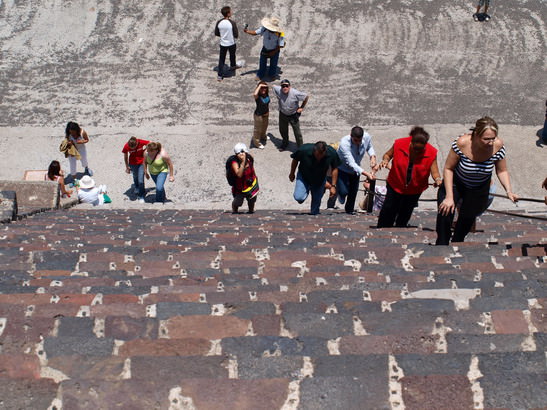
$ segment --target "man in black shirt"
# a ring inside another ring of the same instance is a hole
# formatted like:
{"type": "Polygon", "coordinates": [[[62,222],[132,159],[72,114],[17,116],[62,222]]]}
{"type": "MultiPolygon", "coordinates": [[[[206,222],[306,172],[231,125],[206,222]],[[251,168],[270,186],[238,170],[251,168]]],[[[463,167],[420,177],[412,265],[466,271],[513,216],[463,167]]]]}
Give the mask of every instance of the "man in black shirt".
{"type": "Polygon", "coordinates": [[[335,150],[322,141],[312,144],[304,144],[295,152],[291,156],[292,160],[289,178],[291,182],[295,181],[295,173],[298,166],[298,172],[296,176],[295,190],[293,195],[295,200],[300,203],[304,202],[311,190],[312,201],[310,214],[315,215],[320,213],[321,200],[324,193],[327,172],[331,166],[332,170],[332,181],[330,192],[331,197],[336,195],[336,187],[338,176],[338,167],[341,162],[335,150]]]}

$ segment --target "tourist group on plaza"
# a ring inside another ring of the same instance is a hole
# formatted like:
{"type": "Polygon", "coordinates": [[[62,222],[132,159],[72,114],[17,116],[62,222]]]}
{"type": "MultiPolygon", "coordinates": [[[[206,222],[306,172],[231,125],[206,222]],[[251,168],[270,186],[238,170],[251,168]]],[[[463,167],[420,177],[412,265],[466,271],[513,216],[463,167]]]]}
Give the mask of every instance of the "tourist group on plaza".
{"type": "MultiPolygon", "coordinates": [[[[281,80],[279,84],[270,86],[269,82],[278,81],[278,60],[285,43],[284,35],[280,20],[274,17],[266,17],[257,30],[242,29],[245,34],[262,37],[262,46],[253,97],[255,102],[254,125],[251,148],[261,150],[265,148],[270,111],[271,94],[278,102],[279,130],[282,140],[278,148],[284,152],[289,146],[289,124],[294,134],[297,148],[291,155],[292,160],[288,178],[294,185],[294,199],[301,204],[311,195],[310,215],[320,214],[321,201],[328,190],[328,208],[336,208],[336,202],[343,204],[346,214],[356,213],[356,201],[362,175],[365,188],[370,189],[378,170],[389,169],[385,187],[373,187],[374,209],[379,211],[377,227],[406,227],[422,193],[431,185],[438,189],[438,211],[436,225],[437,245],[448,245],[451,241],[460,243],[471,230],[478,215],[485,211],[492,199],[492,174],[494,170],[509,199],[515,203],[519,197],[513,193],[506,162],[506,149],[498,134],[498,126],[493,118],[486,116],[478,119],[470,132],[458,137],[452,144],[442,171],[437,162],[437,149],[429,143],[430,136],[424,128],[417,126],[412,128],[407,136],[395,140],[390,148],[378,159],[374,149],[372,138],[361,126],[355,126],[338,143],[328,144],[323,141],[304,144],[300,124],[300,118],[310,99],[308,94],[295,88],[288,79],[281,80]],[[361,164],[366,154],[369,158],[369,168],[361,164]],[[457,222],[452,224],[457,213],[457,222]]],[[[70,175],[65,177],[57,160],[52,162],[44,179],[58,181],[62,195],[70,196],[75,188],[80,201],[99,205],[110,201],[105,186],[96,186],[87,158],[86,145],[89,141],[88,133],[75,122],[68,122],[60,149],[69,160],[70,175]],[[76,172],[78,159],[84,168],[84,176],[77,181],[76,172]]],[[[122,149],[126,171],[133,176],[134,192],[139,202],[145,203],[145,179],[152,179],[156,186],[156,202],[166,202],[165,181],[174,182],[174,168],[172,160],[160,143],[131,136],[122,149]]],[[[237,143],[225,164],[227,181],[233,193],[232,211],[237,214],[246,200],[249,214],[254,212],[260,187],[253,158],[245,143],[237,143]]],[[[236,58],[236,40],[239,36],[237,24],[231,19],[232,13],[230,7],[222,7],[222,17],[215,25],[214,32],[221,40],[216,80],[223,81],[241,67],[236,58]],[[224,64],[228,53],[230,64],[228,68],[224,64]]]]}

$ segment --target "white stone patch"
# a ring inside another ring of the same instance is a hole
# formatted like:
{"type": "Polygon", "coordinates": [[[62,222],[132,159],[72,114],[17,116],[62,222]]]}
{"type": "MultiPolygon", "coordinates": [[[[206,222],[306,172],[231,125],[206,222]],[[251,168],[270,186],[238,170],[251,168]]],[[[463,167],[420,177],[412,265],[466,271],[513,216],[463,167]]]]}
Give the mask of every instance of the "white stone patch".
{"type": "Polygon", "coordinates": [[[225,304],[213,304],[211,308],[211,315],[214,316],[224,316],[226,313],[226,309],[224,305],[225,304]]]}
{"type": "Polygon", "coordinates": [[[411,271],[415,270],[411,263],[411,259],[415,258],[419,258],[424,252],[423,250],[420,250],[416,252],[412,249],[405,249],[405,254],[401,261],[402,266],[405,271],[411,271]]]}
{"type": "Polygon", "coordinates": [[[281,321],[280,332],[280,336],[283,337],[294,338],[295,336],[294,334],[287,329],[285,325],[285,322],[282,317],[281,321]]]}
{"type": "Polygon", "coordinates": [[[22,286],[25,287],[29,287],[30,285],[30,280],[25,280],[22,282],[22,286]]]}
{"type": "Polygon", "coordinates": [[[338,314],[338,310],[335,304],[334,303],[332,304],[326,308],[325,313],[328,314],[338,314]]]}
{"type": "Polygon", "coordinates": [[[382,301],[381,304],[381,311],[384,312],[392,312],[392,310],[391,305],[397,303],[395,302],[382,301]]]}
{"type": "Polygon", "coordinates": [[[410,293],[408,290],[408,284],[406,283],[404,283],[401,290],[400,295],[402,299],[406,299],[411,298],[410,293]]]}
{"type": "Polygon", "coordinates": [[[542,309],[543,307],[538,301],[536,298],[531,298],[533,299],[528,299],[528,303],[529,309],[542,309]]]}
{"type": "Polygon", "coordinates": [[[524,351],[536,351],[537,347],[534,339],[533,334],[539,331],[533,323],[531,316],[531,310],[523,310],[523,314],[525,319],[527,323],[529,334],[521,344],[521,349],[524,351]]]}
{"type": "Polygon", "coordinates": [[[35,310],[35,305],[28,305],[25,310],[25,317],[31,317],[33,314],[35,310]]]}
{"type": "Polygon", "coordinates": [[[40,377],[42,378],[46,378],[54,380],[55,383],[61,383],[62,381],[70,379],[67,375],[60,371],[56,369],[46,366],[40,368],[40,377]]]}
{"type": "Polygon", "coordinates": [[[46,293],[46,289],[44,287],[41,287],[37,288],[35,293],[38,294],[44,294],[46,293]]]}
{"type": "Polygon", "coordinates": [[[82,286],[82,290],[81,293],[84,294],[88,294],[91,289],[92,288],[88,286],[84,286],[83,288],[82,286]]]}
{"type": "Polygon", "coordinates": [[[294,380],[289,383],[288,390],[288,394],[286,399],[280,410],[297,410],[299,406],[300,402],[300,380],[294,380]]]}
{"type": "Polygon", "coordinates": [[[447,346],[446,335],[453,330],[451,328],[444,325],[444,319],[441,317],[436,318],[434,326],[432,331],[432,335],[438,336],[436,343],[436,348],[435,353],[447,353],[447,346]]]}
{"type": "Polygon", "coordinates": [[[223,292],[225,291],[223,282],[219,281],[216,288],[217,292],[223,292]]]}
{"type": "Polygon", "coordinates": [[[73,277],[73,276],[84,277],[88,277],[89,275],[90,274],[86,271],[79,271],[77,268],[75,271],[71,272],[70,276],[73,277]]]}
{"type": "Polygon", "coordinates": [[[121,373],[120,375],[120,379],[123,380],[127,380],[131,379],[131,360],[130,358],[126,358],[124,362],[123,368],[121,373]]]}
{"type": "Polygon", "coordinates": [[[181,278],[186,278],[188,277],[188,273],[186,269],[182,268],[182,270],[181,268],[179,274],[181,278]]]}
{"type": "Polygon", "coordinates": [[[279,291],[282,292],[288,292],[288,286],[284,285],[280,285],[279,287],[279,291]]]}
{"type": "Polygon", "coordinates": [[[327,347],[330,355],[339,355],[341,354],[339,349],[341,337],[338,337],[338,338],[330,340],[327,341],[327,347]]]}
{"type": "Polygon", "coordinates": [[[303,292],[299,292],[299,301],[300,303],[304,302],[308,302],[308,300],[307,295],[303,292]]]}
{"type": "Polygon", "coordinates": [[[435,282],[436,282],[435,272],[431,271],[430,271],[427,277],[427,281],[428,283],[435,282]]]}
{"type": "Polygon", "coordinates": [[[228,371],[228,378],[231,379],[238,379],[238,363],[236,358],[232,357],[228,360],[226,367],[228,371]]]}
{"type": "Polygon", "coordinates": [[[132,287],[132,282],[129,280],[120,280],[115,282],[115,287],[125,286],[130,287],[132,287]]]}
{"type": "Polygon", "coordinates": [[[151,286],[150,290],[150,294],[158,294],[159,292],[159,286],[151,286]]]}
{"type": "Polygon", "coordinates": [[[327,285],[327,280],[321,277],[316,277],[315,282],[317,287],[318,286],[323,286],[327,285]]]}
{"type": "Polygon", "coordinates": [[[157,315],[157,305],[155,304],[150,304],[152,305],[147,305],[145,309],[145,315],[146,317],[155,318],[157,315]]]}
{"type": "Polygon", "coordinates": [[[495,268],[499,270],[504,269],[504,267],[501,263],[497,263],[496,257],[495,256],[491,256],[491,261],[495,268]]]}
{"type": "Polygon", "coordinates": [[[376,255],[374,251],[369,251],[368,254],[368,258],[364,259],[364,263],[369,264],[380,264],[376,255]]]}
{"type": "Polygon", "coordinates": [[[495,329],[490,312],[483,312],[481,315],[481,322],[476,323],[478,324],[478,325],[484,328],[484,334],[496,334],[495,329]]]}
{"type": "Polygon", "coordinates": [[[356,279],[358,279],[358,283],[360,283],[361,284],[366,282],[365,277],[361,276],[360,276],[356,279]]]}
{"type": "Polygon", "coordinates": [[[110,262],[109,265],[109,270],[112,271],[116,270],[117,268],[117,266],[115,262],[110,262]]]}
{"type": "Polygon", "coordinates": [[[169,406],[168,410],[198,410],[194,403],[192,398],[187,396],[182,396],[182,387],[175,387],[170,389],[168,398],[169,402],[169,406]]]}
{"type": "Polygon", "coordinates": [[[221,339],[214,339],[209,341],[211,342],[210,348],[206,355],[207,356],[218,356],[222,355],[222,352],[221,339]]]}
{"type": "Polygon", "coordinates": [[[477,270],[473,280],[474,282],[478,282],[482,280],[482,272],[478,270],[477,270]]]}
{"type": "Polygon", "coordinates": [[[98,338],[104,338],[105,336],[105,319],[103,318],[95,318],[94,321],[94,325],[93,332],[96,336],[98,338]]]}
{"type": "Polygon", "coordinates": [[[114,346],[112,355],[114,356],[118,356],[119,355],[119,351],[120,347],[124,345],[126,341],[120,340],[115,339],[114,342],[114,346]]]}
{"type": "Polygon", "coordinates": [[[52,304],[56,304],[60,301],[60,297],[57,295],[52,295],[50,299],[50,303],[52,304]]]}
{"type": "Polygon", "coordinates": [[[0,318],[0,335],[1,337],[4,331],[5,331],[7,322],[7,318],[0,318]]]}
{"type": "Polygon", "coordinates": [[[128,263],[135,262],[134,259],[133,255],[124,255],[124,263],[128,263]]]}
{"type": "Polygon", "coordinates": [[[250,301],[257,301],[257,295],[256,291],[250,291],[248,292],[250,301]]]}
{"type": "Polygon", "coordinates": [[[357,272],[361,270],[362,263],[359,261],[354,259],[350,259],[345,261],[344,262],[344,266],[350,266],[352,269],[352,271],[357,272]]]}
{"type": "Polygon", "coordinates": [[[62,410],[63,406],[63,403],[61,399],[57,397],[58,398],[54,398],[52,402],[48,408],[46,409],[49,410],[62,410]]]}
{"type": "Polygon", "coordinates": [[[172,265],[171,269],[180,269],[181,266],[179,261],[174,261],[176,262],[172,265]]]}
{"type": "Polygon", "coordinates": [[[368,334],[362,323],[361,319],[357,316],[353,316],[353,329],[354,335],[359,336],[369,335],[368,334]]]}
{"type": "Polygon", "coordinates": [[[274,343],[275,347],[275,349],[272,353],[270,350],[265,350],[262,354],[261,356],[264,358],[273,357],[278,357],[282,356],[282,353],[277,343],[274,343]]]}
{"type": "Polygon", "coordinates": [[[207,303],[207,302],[206,294],[205,293],[201,293],[199,297],[199,303],[207,303]]]}
{"type": "Polygon", "coordinates": [[[407,298],[412,299],[436,299],[451,300],[454,302],[456,310],[469,310],[469,301],[480,295],[481,290],[477,288],[475,289],[424,289],[413,292],[409,292],[407,298]]]}
{"type": "Polygon", "coordinates": [[[306,264],[308,263],[304,260],[305,261],[296,261],[292,263],[291,262],[291,267],[300,269],[299,270],[299,272],[297,275],[297,277],[304,277],[304,274],[308,272],[309,272],[309,268],[307,268],[306,264]]]}
{"type": "Polygon", "coordinates": [[[405,408],[402,392],[402,384],[400,380],[404,377],[404,372],[398,365],[394,355],[389,355],[388,367],[389,387],[389,400],[392,410],[404,410],[405,408]]]}
{"type": "Polygon", "coordinates": [[[82,307],[81,305],[76,315],[76,317],[91,317],[90,306],[84,305],[82,307]]]}
{"type": "Polygon", "coordinates": [[[363,292],[362,290],[363,300],[364,301],[372,301],[372,299],[371,295],[369,291],[364,290],[363,292]]]}
{"type": "Polygon", "coordinates": [[[276,304],[274,303],[275,310],[275,314],[277,315],[281,315],[282,313],[281,307],[280,304],[276,304]]]}
{"type": "Polygon", "coordinates": [[[158,326],[158,338],[169,338],[169,332],[166,320],[160,320],[158,326]]]}
{"type": "Polygon", "coordinates": [[[61,287],[63,286],[63,282],[59,280],[55,280],[51,281],[49,286],[52,287],[61,287]]]}
{"type": "Polygon", "coordinates": [[[314,371],[313,363],[312,362],[310,357],[308,356],[304,356],[303,359],[303,366],[301,370],[300,368],[300,377],[301,379],[305,378],[309,378],[313,377],[314,371]]]}
{"type": "Polygon", "coordinates": [[[330,250],[328,254],[323,256],[325,257],[332,258],[332,259],[340,261],[344,261],[345,257],[344,257],[343,253],[336,253],[334,249],[332,248],[330,248],[330,250]]]}
{"type": "Polygon", "coordinates": [[[262,286],[265,286],[269,284],[269,282],[267,278],[261,278],[260,281],[262,286]]]}
{"type": "Polygon", "coordinates": [[[504,287],[504,283],[502,282],[495,281],[494,286],[494,287],[499,288],[504,287]]]}
{"type": "Polygon", "coordinates": [[[471,389],[473,396],[473,409],[484,409],[484,393],[479,381],[483,375],[480,371],[479,364],[479,360],[477,356],[473,355],[471,359],[469,370],[467,374],[467,377],[471,385],[471,389]]]}
{"type": "Polygon", "coordinates": [[[248,326],[247,330],[245,334],[245,336],[251,337],[256,335],[251,321],[248,326]]]}
{"type": "Polygon", "coordinates": [[[257,261],[259,261],[270,260],[270,256],[268,248],[264,248],[262,249],[253,249],[252,251],[254,254],[257,261]]]}

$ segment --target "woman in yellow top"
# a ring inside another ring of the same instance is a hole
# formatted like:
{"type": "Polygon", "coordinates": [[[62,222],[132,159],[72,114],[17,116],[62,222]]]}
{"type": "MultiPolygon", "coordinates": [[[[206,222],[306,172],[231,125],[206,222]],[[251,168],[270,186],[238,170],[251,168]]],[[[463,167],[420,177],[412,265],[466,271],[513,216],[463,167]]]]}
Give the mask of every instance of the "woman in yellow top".
{"type": "Polygon", "coordinates": [[[164,185],[169,173],[169,181],[174,183],[174,176],[173,165],[171,160],[164,149],[162,149],[161,143],[152,142],[147,145],[144,161],[144,172],[146,179],[152,178],[156,185],[156,202],[160,202],[164,203],[166,200],[164,185]]]}

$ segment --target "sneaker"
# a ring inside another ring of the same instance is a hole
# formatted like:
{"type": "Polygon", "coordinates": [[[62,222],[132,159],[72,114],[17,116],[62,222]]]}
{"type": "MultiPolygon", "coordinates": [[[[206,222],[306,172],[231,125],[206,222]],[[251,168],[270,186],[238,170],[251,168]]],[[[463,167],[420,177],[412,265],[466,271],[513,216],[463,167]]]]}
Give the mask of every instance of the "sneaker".
{"type": "Polygon", "coordinates": [[[259,143],[258,146],[254,146],[257,148],[262,150],[266,148],[265,147],[262,143],[259,143]]]}
{"type": "Polygon", "coordinates": [[[138,198],[137,202],[140,203],[145,203],[145,202],[144,198],[138,198]]]}
{"type": "Polygon", "coordinates": [[[140,189],[136,188],[133,190],[133,194],[138,195],[139,191],[139,190],[140,189]]]}
{"type": "Polygon", "coordinates": [[[485,21],[489,21],[490,20],[490,16],[488,15],[485,16],[485,21]]]}
{"type": "Polygon", "coordinates": [[[222,82],[223,81],[223,77],[219,76],[218,75],[217,80],[218,82],[222,82]]]}
{"type": "Polygon", "coordinates": [[[89,167],[85,167],[84,174],[85,174],[91,177],[93,176],[93,172],[89,167]]]}
{"type": "Polygon", "coordinates": [[[473,17],[474,21],[478,22],[479,20],[478,16],[475,12],[475,14],[473,14],[473,17]]]}

